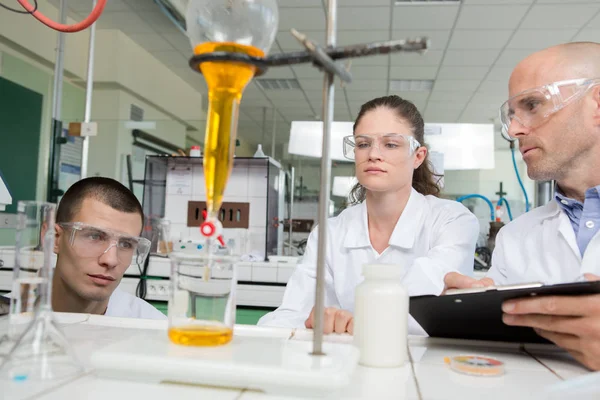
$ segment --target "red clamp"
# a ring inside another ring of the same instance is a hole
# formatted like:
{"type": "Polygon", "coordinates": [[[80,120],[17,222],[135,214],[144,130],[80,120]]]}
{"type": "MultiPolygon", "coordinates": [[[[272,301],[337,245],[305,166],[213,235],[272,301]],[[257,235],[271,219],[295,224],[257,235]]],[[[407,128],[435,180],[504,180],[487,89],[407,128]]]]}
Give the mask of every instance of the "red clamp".
{"type": "MultiPolygon", "coordinates": [[[[207,237],[211,237],[215,234],[216,230],[216,228],[215,224],[209,221],[206,221],[207,217],[207,211],[203,210],[202,214],[204,221],[200,226],[200,231],[203,236],[207,237]]],[[[222,247],[226,247],[224,240],[222,235],[218,235],[220,236],[217,236],[217,240],[220,244],[222,247]]]]}

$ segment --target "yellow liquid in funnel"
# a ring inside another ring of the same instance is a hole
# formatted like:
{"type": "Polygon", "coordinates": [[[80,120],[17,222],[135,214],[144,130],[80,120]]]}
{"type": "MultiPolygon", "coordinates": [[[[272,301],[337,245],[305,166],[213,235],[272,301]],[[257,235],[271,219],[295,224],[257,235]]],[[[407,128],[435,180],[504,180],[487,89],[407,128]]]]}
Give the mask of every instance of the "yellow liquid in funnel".
{"type": "Polygon", "coordinates": [[[225,344],[230,342],[233,336],[233,332],[232,329],[225,327],[213,327],[182,326],[168,329],[168,335],[171,341],[176,344],[192,346],[216,346],[225,344]]]}
{"type": "MultiPolygon", "coordinates": [[[[236,140],[239,105],[243,90],[255,74],[256,69],[253,65],[231,62],[204,62],[200,64],[200,69],[205,78],[208,88],[209,104],[205,137],[203,161],[205,179],[207,212],[209,217],[216,217],[221,206],[225,189],[232,167],[236,140]]],[[[264,57],[264,52],[257,48],[235,43],[220,43],[211,42],[198,45],[194,50],[194,54],[199,54],[219,51],[243,53],[253,56],[264,57]]]]}

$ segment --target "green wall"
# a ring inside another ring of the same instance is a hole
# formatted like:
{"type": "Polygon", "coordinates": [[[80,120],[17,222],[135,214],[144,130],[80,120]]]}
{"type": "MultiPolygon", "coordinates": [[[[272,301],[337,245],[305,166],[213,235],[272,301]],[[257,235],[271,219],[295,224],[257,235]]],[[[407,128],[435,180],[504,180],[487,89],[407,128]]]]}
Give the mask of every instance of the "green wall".
{"type": "MultiPolygon", "coordinates": [[[[33,62],[26,61],[8,52],[3,51],[1,59],[0,76],[6,80],[19,85],[42,96],[41,109],[41,117],[38,128],[38,140],[34,143],[26,142],[27,150],[30,154],[38,154],[37,161],[26,167],[29,176],[30,169],[35,168],[36,172],[35,179],[27,178],[19,186],[26,187],[28,195],[32,199],[45,200],[45,192],[47,177],[46,172],[48,164],[48,151],[50,140],[50,134],[52,107],[52,95],[53,75],[51,71],[33,62]]],[[[62,119],[67,123],[71,121],[81,121],[84,115],[85,101],[85,91],[81,88],[64,81],[62,100],[62,119]]],[[[15,141],[16,137],[12,136],[0,125],[0,147],[5,148],[11,145],[15,152],[20,151],[23,144],[15,141]]],[[[0,229],[0,245],[13,245],[15,238],[14,229],[0,229]]],[[[0,103],[10,101],[10,96],[0,90],[0,103]]],[[[33,123],[22,117],[23,125],[33,123]]],[[[23,111],[27,110],[30,105],[21,104],[23,111]]],[[[0,164],[3,171],[6,167],[0,164]]]]}

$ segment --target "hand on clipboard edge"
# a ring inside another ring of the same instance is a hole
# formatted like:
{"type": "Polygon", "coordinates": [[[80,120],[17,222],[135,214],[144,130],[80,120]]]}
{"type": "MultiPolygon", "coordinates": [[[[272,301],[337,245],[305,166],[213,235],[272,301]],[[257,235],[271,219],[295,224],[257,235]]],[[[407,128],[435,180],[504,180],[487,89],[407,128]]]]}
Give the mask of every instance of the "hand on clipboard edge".
{"type": "Polygon", "coordinates": [[[476,293],[480,291],[485,291],[485,287],[495,286],[494,281],[490,278],[483,278],[479,280],[456,272],[450,272],[445,275],[444,280],[444,289],[441,294],[442,295],[450,294],[454,291],[459,290],[473,289],[475,291],[464,292],[467,293],[476,293]],[[475,290],[477,289],[484,289],[482,290],[475,290]]]}

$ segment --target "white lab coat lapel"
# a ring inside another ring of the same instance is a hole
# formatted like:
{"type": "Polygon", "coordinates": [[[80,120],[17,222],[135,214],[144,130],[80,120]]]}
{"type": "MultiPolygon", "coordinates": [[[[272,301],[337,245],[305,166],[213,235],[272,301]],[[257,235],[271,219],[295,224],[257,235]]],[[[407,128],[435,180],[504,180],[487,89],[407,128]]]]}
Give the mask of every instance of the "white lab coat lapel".
{"type": "Polygon", "coordinates": [[[413,187],[408,201],[394,229],[389,241],[389,245],[406,249],[412,249],[414,244],[416,236],[420,230],[421,219],[426,203],[424,196],[417,192],[413,187]]]}
{"type": "MultiPolygon", "coordinates": [[[[558,225],[558,230],[560,234],[567,244],[579,262],[581,262],[581,256],[579,248],[577,244],[576,237],[571,223],[568,216],[563,211],[559,211],[558,225]]],[[[555,207],[560,207],[554,201],[555,207]]]]}
{"type": "Polygon", "coordinates": [[[366,201],[364,201],[356,206],[355,214],[353,214],[353,219],[358,219],[357,224],[351,229],[346,232],[343,241],[343,245],[346,249],[372,247],[371,246],[369,235],[367,210],[366,201]]]}

